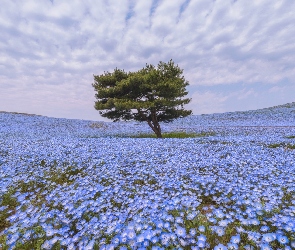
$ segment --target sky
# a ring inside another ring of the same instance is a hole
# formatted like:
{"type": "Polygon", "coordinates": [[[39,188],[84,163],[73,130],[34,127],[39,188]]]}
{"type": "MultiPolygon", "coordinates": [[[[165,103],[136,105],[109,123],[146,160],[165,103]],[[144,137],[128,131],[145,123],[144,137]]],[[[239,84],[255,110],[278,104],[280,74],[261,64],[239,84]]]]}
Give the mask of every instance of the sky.
{"type": "Polygon", "coordinates": [[[136,71],[148,64],[158,65],[159,61],[167,62],[171,59],[184,70],[183,75],[189,81],[188,96],[193,100],[185,108],[193,110],[193,115],[258,109],[295,101],[295,0],[289,0],[100,0],[70,0],[1,0],[0,17],[0,111],[31,113],[53,117],[95,120],[103,120],[94,108],[95,94],[92,84],[93,76],[118,68],[127,71],[136,71]]]}

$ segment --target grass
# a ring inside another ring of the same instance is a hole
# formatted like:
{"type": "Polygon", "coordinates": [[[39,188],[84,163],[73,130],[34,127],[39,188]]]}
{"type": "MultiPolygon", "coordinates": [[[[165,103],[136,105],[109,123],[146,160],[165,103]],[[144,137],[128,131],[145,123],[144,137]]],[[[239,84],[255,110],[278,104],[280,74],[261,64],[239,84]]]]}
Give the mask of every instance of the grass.
{"type": "Polygon", "coordinates": [[[3,194],[0,201],[0,207],[5,206],[3,207],[7,207],[4,210],[0,211],[0,232],[10,225],[10,223],[7,219],[13,214],[15,209],[19,204],[16,198],[13,197],[14,193],[15,195],[15,190],[13,189],[11,189],[7,191],[9,192],[3,194]]]}
{"type": "Polygon", "coordinates": [[[287,139],[295,139],[295,135],[291,135],[293,136],[286,136],[287,139]]]}
{"type": "Polygon", "coordinates": [[[290,144],[285,145],[285,144],[280,143],[277,143],[273,144],[269,144],[268,146],[269,148],[273,148],[284,147],[286,149],[295,149],[295,143],[294,145],[290,144]]]}
{"type": "Polygon", "coordinates": [[[283,146],[281,144],[275,143],[277,144],[271,144],[267,146],[270,148],[277,148],[283,146]]]}
{"type": "MultiPolygon", "coordinates": [[[[195,133],[179,132],[175,131],[177,132],[162,133],[163,138],[180,138],[178,139],[187,138],[191,138],[204,137],[216,135],[215,134],[214,132],[207,132],[195,133]]],[[[157,138],[155,134],[149,133],[143,133],[139,134],[130,136],[132,138],[157,138]]]]}

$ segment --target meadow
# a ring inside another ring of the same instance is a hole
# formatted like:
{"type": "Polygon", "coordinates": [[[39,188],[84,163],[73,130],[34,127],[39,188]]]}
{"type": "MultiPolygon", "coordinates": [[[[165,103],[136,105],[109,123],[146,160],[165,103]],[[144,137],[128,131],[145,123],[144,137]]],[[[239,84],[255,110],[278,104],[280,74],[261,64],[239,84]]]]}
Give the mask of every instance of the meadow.
{"type": "Polygon", "coordinates": [[[121,122],[113,123],[51,118],[40,116],[0,112],[0,249],[189,249],[295,249],[295,103],[253,111],[191,116],[161,126],[167,138],[154,139],[147,124],[135,122],[121,122]]]}

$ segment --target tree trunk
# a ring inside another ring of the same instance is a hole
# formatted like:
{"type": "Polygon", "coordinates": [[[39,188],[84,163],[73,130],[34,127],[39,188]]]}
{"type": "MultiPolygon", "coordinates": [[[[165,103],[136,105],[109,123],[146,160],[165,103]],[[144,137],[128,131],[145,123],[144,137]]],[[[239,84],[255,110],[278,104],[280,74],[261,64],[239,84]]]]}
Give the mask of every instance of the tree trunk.
{"type": "Polygon", "coordinates": [[[154,132],[156,134],[157,138],[162,138],[162,137],[161,131],[160,124],[156,121],[157,122],[151,121],[148,119],[146,119],[149,125],[154,132]]]}
{"type": "Polygon", "coordinates": [[[138,111],[143,118],[148,122],[148,124],[154,132],[156,134],[157,138],[162,138],[161,129],[160,125],[157,118],[156,113],[154,110],[152,110],[151,115],[151,120],[147,117],[138,109],[138,111]]]}
{"type": "Polygon", "coordinates": [[[161,129],[160,130],[160,125],[158,125],[159,128],[154,130],[155,134],[156,134],[157,138],[162,138],[161,129]]]}
{"type": "Polygon", "coordinates": [[[152,120],[153,128],[152,128],[155,133],[157,136],[157,138],[162,138],[161,129],[160,125],[157,118],[156,111],[154,110],[151,111],[151,116],[152,120]]]}

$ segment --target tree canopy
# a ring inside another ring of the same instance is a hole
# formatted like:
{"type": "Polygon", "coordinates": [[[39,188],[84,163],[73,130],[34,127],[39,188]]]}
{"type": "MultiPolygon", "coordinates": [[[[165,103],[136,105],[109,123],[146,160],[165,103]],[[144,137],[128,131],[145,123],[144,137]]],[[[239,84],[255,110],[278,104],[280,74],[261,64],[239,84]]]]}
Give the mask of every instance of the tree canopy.
{"type": "Polygon", "coordinates": [[[190,98],[184,98],[188,93],[185,88],[190,84],[185,79],[183,75],[183,71],[171,60],[167,63],[161,62],[156,66],[146,64],[145,67],[135,72],[126,72],[117,68],[112,72],[106,72],[100,75],[94,75],[94,83],[92,84],[96,92],[95,96],[97,100],[95,103],[95,109],[99,110],[100,116],[114,120],[112,121],[127,120],[146,121],[152,129],[158,138],[162,137],[161,131],[160,122],[170,122],[177,118],[190,115],[193,111],[184,109],[184,105],[190,102],[190,98]]]}

